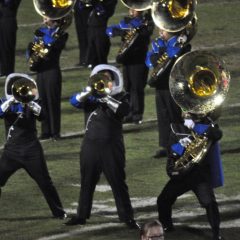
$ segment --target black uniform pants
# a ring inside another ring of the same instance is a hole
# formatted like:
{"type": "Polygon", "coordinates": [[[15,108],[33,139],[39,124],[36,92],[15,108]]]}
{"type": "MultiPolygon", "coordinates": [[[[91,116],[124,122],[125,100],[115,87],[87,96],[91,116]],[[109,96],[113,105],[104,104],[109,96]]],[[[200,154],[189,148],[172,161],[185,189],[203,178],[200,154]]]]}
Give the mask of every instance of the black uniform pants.
{"type": "Polygon", "coordinates": [[[17,23],[16,18],[1,18],[0,16],[0,74],[7,76],[9,74],[14,72],[15,62],[15,55],[16,41],[17,23]]]}
{"type": "Polygon", "coordinates": [[[124,65],[123,68],[123,74],[125,90],[130,94],[130,114],[134,116],[142,116],[144,112],[144,89],[146,85],[147,82],[148,72],[149,71],[146,65],[143,63],[144,64],[124,65]]]}
{"type": "Polygon", "coordinates": [[[133,218],[133,210],[131,205],[130,198],[128,192],[128,187],[125,181],[125,152],[122,139],[118,139],[105,141],[90,140],[85,138],[82,144],[80,155],[81,186],[79,201],[78,212],[77,211],[78,217],[86,219],[90,217],[92,205],[94,190],[102,172],[103,172],[106,178],[112,189],[116,204],[118,214],[121,221],[125,221],[129,219],[133,218]]]}
{"type": "Polygon", "coordinates": [[[178,106],[174,101],[171,95],[169,90],[165,89],[167,90],[156,89],[155,102],[156,100],[156,108],[158,125],[159,137],[159,146],[161,146],[165,148],[168,146],[170,133],[171,131],[171,123],[181,123],[182,119],[181,114],[181,110],[178,106]]]}
{"type": "Polygon", "coordinates": [[[207,216],[214,235],[218,235],[219,233],[220,218],[219,213],[218,205],[215,198],[214,192],[211,186],[208,182],[200,182],[195,184],[193,179],[186,178],[183,180],[169,180],[162,191],[157,200],[159,219],[161,223],[162,223],[164,227],[170,227],[173,225],[172,220],[172,206],[175,202],[178,197],[190,190],[194,192],[198,200],[202,207],[206,209],[207,216]]]}
{"type": "Polygon", "coordinates": [[[108,62],[108,56],[110,48],[110,42],[109,38],[106,33],[106,27],[98,26],[94,27],[90,26],[88,28],[88,46],[87,59],[87,63],[92,65],[92,67],[94,67],[99,64],[107,64],[108,62]]]}
{"type": "Polygon", "coordinates": [[[60,135],[61,119],[61,98],[62,80],[62,76],[59,68],[52,69],[40,72],[37,75],[37,79],[36,79],[40,97],[41,101],[42,110],[44,114],[44,118],[41,123],[41,129],[42,135],[52,137],[60,135]]]}
{"type": "Polygon", "coordinates": [[[64,211],[58,194],[49,174],[45,159],[44,158],[42,147],[38,141],[33,142],[29,143],[25,146],[21,145],[16,146],[15,150],[12,146],[9,150],[6,146],[1,157],[0,162],[0,186],[3,187],[6,183],[10,176],[19,169],[21,168],[25,169],[30,176],[37,183],[43,194],[54,216],[59,217],[63,215],[64,211]]]}
{"type": "Polygon", "coordinates": [[[78,40],[79,50],[79,63],[86,63],[86,59],[88,42],[88,35],[87,31],[88,27],[87,24],[88,20],[91,10],[91,8],[87,8],[87,7],[80,10],[78,7],[77,3],[76,6],[74,13],[75,24],[78,40]]]}

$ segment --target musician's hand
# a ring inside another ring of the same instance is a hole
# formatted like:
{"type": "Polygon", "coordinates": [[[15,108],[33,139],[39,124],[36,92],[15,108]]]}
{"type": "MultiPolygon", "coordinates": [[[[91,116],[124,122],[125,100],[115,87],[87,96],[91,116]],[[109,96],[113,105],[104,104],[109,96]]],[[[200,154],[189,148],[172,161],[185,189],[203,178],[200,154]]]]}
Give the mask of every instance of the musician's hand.
{"type": "Polygon", "coordinates": [[[182,146],[186,148],[192,141],[189,137],[185,137],[185,138],[179,140],[179,142],[182,146]]]}
{"type": "Polygon", "coordinates": [[[179,42],[177,43],[183,44],[187,42],[187,36],[182,34],[182,35],[179,36],[177,40],[179,42]]]}
{"type": "Polygon", "coordinates": [[[195,125],[194,121],[191,119],[184,119],[184,126],[185,126],[190,129],[193,129],[195,125]]]}
{"type": "Polygon", "coordinates": [[[12,104],[13,103],[15,102],[15,98],[13,96],[11,97],[2,104],[1,105],[0,107],[2,112],[6,112],[12,104]]]}
{"type": "Polygon", "coordinates": [[[33,111],[34,115],[39,116],[41,112],[41,106],[36,103],[37,102],[31,101],[26,105],[32,110],[32,113],[33,111]]]}
{"type": "Polygon", "coordinates": [[[85,88],[84,88],[82,92],[76,95],[76,99],[78,102],[82,102],[86,100],[92,93],[92,88],[88,86],[85,88]]]}

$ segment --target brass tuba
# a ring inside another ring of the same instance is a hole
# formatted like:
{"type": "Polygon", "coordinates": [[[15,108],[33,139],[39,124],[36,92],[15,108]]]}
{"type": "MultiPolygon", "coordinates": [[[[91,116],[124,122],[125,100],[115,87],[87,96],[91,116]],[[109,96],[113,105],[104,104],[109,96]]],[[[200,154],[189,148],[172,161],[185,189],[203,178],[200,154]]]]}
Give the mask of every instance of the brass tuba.
{"type": "MultiPolygon", "coordinates": [[[[206,51],[193,51],[186,54],[179,58],[174,65],[170,74],[169,85],[170,91],[173,98],[183,111],[201,116],[204,116],[210,113],[220,106],[224,101],[229,88],[230,74],[226,68],[224,62],[218,56],[206,51]]],[[[208,150],[212,142],[205,136],[198,135],[193,132],[191,133],[193,140],[186,148],[184,154],[175,163],[175,170],[186,170],[195,164],[201,162],[208,150]]]]}
{"type": "Polygon", "coordinates": [[[197,2],[196,0],[153,0],[151,10],[152,8],[152,17],[154,22],[157,27],[163,30],[170,32],[178,32],[184,29],[189,22],[193,19],[197,2]]]}
{"type": "Polygon", "coordinates": [[[49,18],[53,20],[59,19],[66,16],[67,15],[72,11],[74,6],[76,2],[76,0],[33,0],[33,2],[36,12],[43,17],[45,17],[49,18]]]}
{"type": "MultiPolygon", "coordinates": [[[[195,35],[197,31],[197,17],[195,13],[194,16],[192,20],[178,33],[179,37],[181,37],[181,35],[186,36],[187,38],[186,42],[180,42],[178,43],[180,48],[182,48],[188,44],[192,39],[195,35]]],[[[151,74],[151,78],[153,79],[157,79],[160,74],[172,63],[171,58],[170,60],[166,52],[159,56],[159,57],[157,61],[157,65],[154,68],[151,74]]]]}
{"type": "Polygon", "coordinates": [[[37,97],[38,99],[38,92],[36,82],[28,78],[20,78],[13,83],[11,88],[13,97],[18,101],[25,104],[26,103],[30,103],[28,102],[35,100],[37,97]]]}

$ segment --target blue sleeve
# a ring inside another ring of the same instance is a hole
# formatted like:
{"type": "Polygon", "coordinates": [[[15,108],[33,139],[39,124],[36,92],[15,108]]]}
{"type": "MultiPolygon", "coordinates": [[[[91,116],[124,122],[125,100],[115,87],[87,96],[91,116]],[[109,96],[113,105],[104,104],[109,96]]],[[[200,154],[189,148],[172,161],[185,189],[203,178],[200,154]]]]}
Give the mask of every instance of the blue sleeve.
{"type": "Polygon", "coordinates": [[[83,107],[82,104],[83,106],[82,102],[79,102],[76,98],[76,96],[80,93],[77,93],[73,95],[70,97],[70,104],[75,107],[79,109],[83,108],[83,107]]]}
{"type": "Polygon", "coordinates": [[[16,113],[22,113],[23,111],[23,107],[21,103],[15,103],[10,106],[10,111],[16,113]]]}
{"type": "Polygon", "coordinates": [[[128,23],[126,23],[124,19],[120,21],[119,25],[120,29],[125,30],[131,29],[133,27],[128,23]]]}
{"type": "Polygon", "coordinates": [[[138,28],[142,25],[143,21],[141,18],[137,17],[133,18],[130,22],[130,26],[131,24],[132,28],[138,28]]]}
{"type": "Polygon", "coordinates": [[[145,63],[148,68],[153,68],[153,64],[151,58],[152,55],[155,54],[153,51],[148,51],[146,55],[145,63]]]}
{"type": "Polygon", "coordinates": [[[109,37],[113,37],[117,34],[115,34],[116,30],[121,30],[120,26],[119,25],[119,24],[115,25],[112,25],[108,27],[107,26],[106,33],[109,37]]]}
{"type": "Polygon", "coordinates": [[[196,123],[193,129],[193,131],[200,135],[204,134],[206,131],[207,133],[207,131],[209,127],[209,125],[205,124],[196,123]]]}
{"type": "Polygon", "coordinates": [[[171,150],[176,153],[180,156],[182,156],[185,150],[185,148],[179,143],[175,143],[177,144],[173,144],[171,147],[171,150]]]}
{"type": "Polygon", "coordinates": [[[169,40],[167,44],[167,48],[166,52],[167,52],[169,58],[173,58],[177,56],[178,56],[178,55],[180,52],[182,48],[180,46],[177,40],[178,38],[179,37],[175,36],[173,37],[169,40]]]}

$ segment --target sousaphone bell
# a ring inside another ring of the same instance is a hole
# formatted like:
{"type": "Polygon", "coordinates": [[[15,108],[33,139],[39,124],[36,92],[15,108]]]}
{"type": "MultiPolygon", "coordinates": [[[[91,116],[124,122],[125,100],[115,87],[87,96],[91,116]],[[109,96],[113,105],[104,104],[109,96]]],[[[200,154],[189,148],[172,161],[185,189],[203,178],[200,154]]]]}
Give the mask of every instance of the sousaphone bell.
{"type": "Polygon", "coordinates": [[[76,0],[33,0],[33,2],[36,12],[43,17],[45,17],[55,20],[62,18],[69,14],[73,9],[74,6],[76,2],[76,0]]]}
{"type": "Polygon", "coordinates": [[[189,112],[195,114],[201,114],[205,115],[221,105],[225,99],[229,88],[230,78],[230,74],[225,65],[224,61],[214,54],[206,51],[194,51],[185,54],[177,60],[173,67],[170,75],[169,84],[170,91],[172,96],[176,103],[180,106],[183,111],[189,112]]]}

